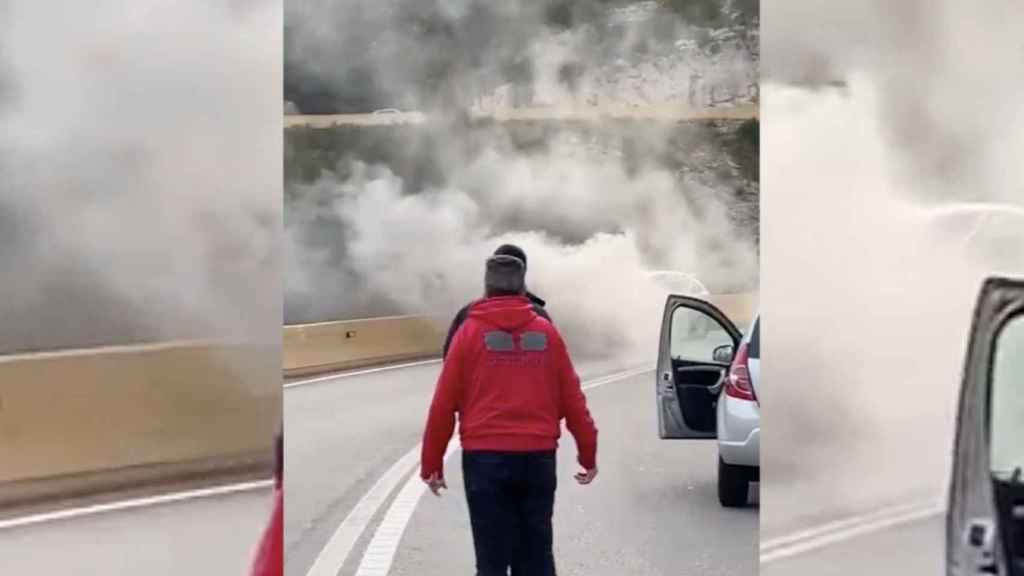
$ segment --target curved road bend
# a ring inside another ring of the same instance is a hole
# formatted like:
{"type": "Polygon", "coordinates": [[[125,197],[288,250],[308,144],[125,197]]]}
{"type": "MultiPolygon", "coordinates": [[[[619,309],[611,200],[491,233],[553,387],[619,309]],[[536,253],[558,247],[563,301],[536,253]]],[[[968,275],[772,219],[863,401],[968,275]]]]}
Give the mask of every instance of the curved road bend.
{"type": "MultiPolygon", "coordinates": [[[[442,575],[472,572],[473,556],[457,451],[453,451],[447,466],[450,490],[439,499],[423,492],[411,470],[417,458],[407,459],[401,476],[391,475],[393,489],[369,505],[367,495],[392,466],[417,446],[440,364],[433,362],[324,380],[287,388],[284,401],[286,423],[286,575],[303,576],[317,565],[316,574],[442,575]]],[[[601,474],[594,484],[585,488],[574,484],[574,447],[570,436],[564,436],[560,452],[559,489],[556,505],[556,554],[561,574],[672,576],[681,575],[756,575],[757,569],[758,506],[730,511],[719,506],[716,495],[716,448],[713,442],[659,441],[656,434],[653,370],[625,371],[611,364],[581,363],[578,368],[585,384],[599,384],[586,393],[600,430],[599,459],[601,474]]]]}

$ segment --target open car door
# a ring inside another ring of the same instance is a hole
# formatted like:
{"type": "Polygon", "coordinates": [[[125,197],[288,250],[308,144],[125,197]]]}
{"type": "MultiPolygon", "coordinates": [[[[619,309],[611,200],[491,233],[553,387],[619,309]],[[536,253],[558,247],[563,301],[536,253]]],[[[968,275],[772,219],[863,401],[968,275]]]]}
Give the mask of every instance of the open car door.
{"type": "Polygon", "coordinates": [[[962,383],[946,529],[947,573],[951,576],[967,576],[979,574],[997,574],[1001,576],[1024,576],[1024,280],[989,279],[984,284],[977,302],[962,383]]]}
{"type": "Polygon", "coordinates": [[[716,437],[716,406],[731,362],[742,336],[733,323],[715,306],[703,300],[671,294],[667,299],[662,322],[656,377],[656,390],[659,436],[663,439],[712,439],[716,437]]]}

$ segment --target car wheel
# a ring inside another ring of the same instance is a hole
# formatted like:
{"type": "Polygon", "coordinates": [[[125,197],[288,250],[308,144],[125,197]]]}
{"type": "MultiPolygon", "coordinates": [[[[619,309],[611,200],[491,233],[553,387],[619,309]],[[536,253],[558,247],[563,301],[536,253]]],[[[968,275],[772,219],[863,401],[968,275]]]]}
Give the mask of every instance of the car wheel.
{"type": "Polygon", "coordinates": [[[741,507],[747,505],[749,488],[749,474],[746,467],[726,464],[720,455],[718,470],[718,495],[721,505],[725,507],[741,507]]]}

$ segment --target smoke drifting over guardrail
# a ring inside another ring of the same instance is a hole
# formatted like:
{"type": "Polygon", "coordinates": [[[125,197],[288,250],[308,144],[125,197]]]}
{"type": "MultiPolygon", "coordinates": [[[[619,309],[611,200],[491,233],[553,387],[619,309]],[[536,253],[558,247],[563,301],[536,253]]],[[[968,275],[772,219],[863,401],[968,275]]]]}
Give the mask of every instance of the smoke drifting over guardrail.
{"type": "MultiPolygon", "coordinates": [[[[457,106],[423,100],[433,118],[425,130],[409,131],[409,140],[398,145],[412,159],[432,157],[427,170],[363,163],[359,157],[343,157],[335,171],[310,184],[289,182],[285,209],[288,258],[286,317],[302,321],[381,311],[435,314],[445,319],[482,291],[483,260],[499,243],[516,242],[529,254],[528,285],[549,303],[549,310],[576,352],[593,356],[635,353],[648,360],[653,353],[665,290],[647,277],[647,269],[673,269],[694,273],[711,286],[747,290],[757,285],[756,231],[739,226],[730,211],[738,189],[754,187],[756,214],[756,182],[744,181],[722,150],[706,150],[691,141],[685,149],[723,158],[718,172],[704,167],[700,174],[674,171],[664,159],[674,153],[671,121],[629,134],[630,126],[603,125],[601,136],[581,130],[535,126],[531,144],[530,127],[515,130],[500,123],[467,123],[458,117],[457,106]]],[[[532,70],[554,65],[544,59],[558,58],[538,47],[566,35],[593,33],[593,29],[554,32],[528,14],[519,16],[517,33],[529,40],[521,54],[530,55],[532,70]]],[[[381,72],[390,86],[414,85],[419,71],[392,65],[381,72]]],[[[633,61],[618,73],[621,77],[636,75],[634,84],[654,88],[662,79],[633,61]]],[[[634,58],[632,48],[609,41],[602,44],[603,59],[634,58]]],[[[573,101],[572,89],[556,82],[545,86],[552,101],[573,101]]],[[[681,42],[688,27],[677,21],[670,31],[681,42]]],[[[677,55],[676,67],[707,65],[677,55]]],[[[733,78],[740,82],[755,65],[749,61],[733,78]]],[[[454,85],[477,75],[456,72],[450,79],[454,85]]],[[[696,130],[691,137],[710,141],[708,133],[696,130]]],[[[424,59],[436,47],[420,46],[424,59]]],[[[480,68],[500,71],[497,61],[480,68]]],[[[449,102],[471,105],[460,95],[449,102]]]]}

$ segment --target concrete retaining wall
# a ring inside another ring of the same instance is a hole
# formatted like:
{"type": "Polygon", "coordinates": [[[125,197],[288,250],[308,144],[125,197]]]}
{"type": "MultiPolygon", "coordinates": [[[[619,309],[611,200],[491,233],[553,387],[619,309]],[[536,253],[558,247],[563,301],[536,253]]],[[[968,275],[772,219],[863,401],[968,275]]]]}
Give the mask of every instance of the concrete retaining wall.
{"type": "Polygon", "coordinates": [[[746,293],[714,295],[709,298],[710,302],[716,306],[734,322],[740,330],[746,331],[757,313],[759,303],[758,301],[759,293],[756,292],[746,293]]]}
{"type": "Polygon", "coordinates": [[[344,321],[288,326],[284,327],[283,348],[283,366],[286,377],[306,375],[314,373],[346,369],[381,363],[432,357],[440,354],[445,334],[441,325],[431,318],[423,316],[394,317],[344,321]]]}
{"type": "Polygon", "coordinates": [[[0,357],[0,506],[24,503],[26,499],[42,499],[122,488],[126,478],[149,481],[166,475],[163,470],[186,475],[214,475],[228,470],[235,475],[244,468],[267,467],[272,455],[273,437],[280,424],[281,395],[278,348],[195,342],[174,343],[0,357]]]}
{"type": "MultiPolygon", "coordinates": [[[[185,342],[0,357],[0,507],[145,485],[176,477],[193,477],[241,473],[266,467],[270,462],[274,435],[281,423],[281,366],[288,377],[440,355],[446,325],[426,316],[404,316],[289,326],[283,329],[283,348],[207,342],[185,342]]],[[[756,293],[713,296],[711,300],[744,329],[756,311],[756,293]]]]}
{"type": "MultiPolygon", "coordinates": [[[[446,326],[433,318],[421,316],[392,317],[285,326],[283,338],[283,370],[287,378],[362,367],[370,365],[438,356],[442,349],[446,326]]],[[[743,329],[747,329],[756,311],[757,293],[713,295],[710,300],[743,329]]]]}

